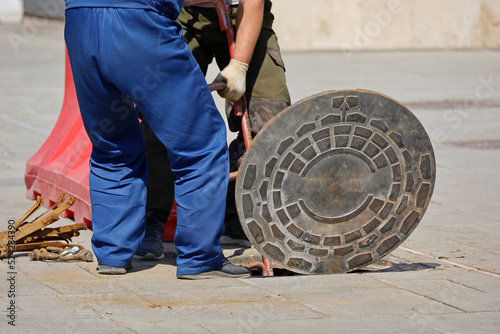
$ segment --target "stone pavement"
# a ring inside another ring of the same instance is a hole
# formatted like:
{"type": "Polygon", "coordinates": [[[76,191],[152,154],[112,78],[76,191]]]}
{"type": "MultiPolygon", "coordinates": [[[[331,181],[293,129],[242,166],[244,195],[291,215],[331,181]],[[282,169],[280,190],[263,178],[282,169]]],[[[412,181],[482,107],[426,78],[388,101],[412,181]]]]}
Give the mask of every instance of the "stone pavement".
{"type": "MultiPolygon", "coordinates": [[[[26,254],[19,253],[12,276],[6,260],[0,261],[0,333],[250,333],[316,333],[349,332],[473,333],[500,332],[500,179],[497,174],[500,161],[500,51],[487,51],[335,53],[286,53],[287,78],[294,101],[330,89],[364,88],[381,92],[407,104],[421,121],[432,139],[437,160],[437,183],[431,203],[421,223],[405,243],[386,258],[395,265],[388,268],[365,270],[343,275],[258,277],[242,280],[217,279],[202,281],[176,280],[173,258],[151,263],[134,262],[134,270],[127,275],[115,277],[100,276],[95,272],[96,263],[55,263],[30,261],[26,254]],[[9,325],[9,304],[15,302],[15,327],[9,325]]],[[[62,104],[64,77],[63,22],[26,17],[21,25],[0,25],[0,230],[6,229],[8,220],[16,219],[34,203],[25,197],[24,176],[25,163],[41,146],[54,126],[62,104]]],[[[91,230],[73,240],[90,249],[91,230]]],[[[70,224],[69,220],[61,219],[59,224],[70,224]]]]}

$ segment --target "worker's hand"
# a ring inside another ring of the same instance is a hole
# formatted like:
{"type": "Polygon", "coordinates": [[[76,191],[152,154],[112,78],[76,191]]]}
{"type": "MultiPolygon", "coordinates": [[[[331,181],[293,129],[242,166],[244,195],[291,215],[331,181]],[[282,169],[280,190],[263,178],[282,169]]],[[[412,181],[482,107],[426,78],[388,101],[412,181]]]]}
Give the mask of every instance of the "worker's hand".
{"type": "Polygon", "coordinates": [[[248,64],[238,61],[234,59],[231,59],[229,65],[222,70],[218,75],[214,81],[215,82],[226,82],[226,88],[218,91],[220,96],[231,101],[238,101],[242,97],[245,92],[246,88],[246,74],[248,70],[248,64]]]}

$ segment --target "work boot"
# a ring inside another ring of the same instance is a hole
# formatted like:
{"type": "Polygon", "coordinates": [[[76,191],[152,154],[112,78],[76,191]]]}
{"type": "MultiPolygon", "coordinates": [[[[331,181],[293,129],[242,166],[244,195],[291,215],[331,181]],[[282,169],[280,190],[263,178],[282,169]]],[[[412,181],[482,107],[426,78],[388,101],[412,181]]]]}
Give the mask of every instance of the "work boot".
{"type": "Polygon", "coordinates": [[[238,170],[241,163],[246,150],[245,149],[245,143],[243,139],[243,137],[241,131],[238,135],[238,137],[231,142],[228,148],[229,157],[230,165],[230,171],[233,172],[238,170]]]}
{"type": "Polygon", "coordinates": [[[160,260],[164,258],[163,239],[164,232],[164,228],[163,223],[169,217],[161,217],[165,215],[154,211],[148,211],[146,214],[146,222],[145,235],[134,256],[133,257],[134,260],[149,261],[156,260],[160,260]]]}
{"type": "Polygon", "coordinates": [[[227,214],[224,222],[225,228],[224,234],[220,237],[219,241],[220,245],[229,246],[237,246],[241,247],[248,248],[252,247],[252,245],[245,234],[241,226],[241,223],[236,215],[227,214]]]}
{"type": "Polygon", "coordinates": [[[196,274],[177,275],[177,278],[182,279],[188,279],[195,280],[200,279],[223,278],[247,278],[251,277],[251,271],[247,268],[242,266],[238,266],[233,264],[229,262],[226,258],[223,263],[219,266],[211,270],[204,272],[196,274]]]}

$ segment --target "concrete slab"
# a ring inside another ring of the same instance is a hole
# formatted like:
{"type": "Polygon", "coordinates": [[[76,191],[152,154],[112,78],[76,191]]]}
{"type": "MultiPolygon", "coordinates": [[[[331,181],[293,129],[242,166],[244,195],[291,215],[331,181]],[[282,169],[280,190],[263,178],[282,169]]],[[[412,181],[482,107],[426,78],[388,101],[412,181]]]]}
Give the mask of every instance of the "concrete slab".
{"type": "Polygon", "coordinates": [[[367,275],[359,273],[350,273],[345,275],[332,275],[310,276],[299,276],[281,277],[254,279],[246,281],[249,284],[280,295],[302,293],[306,295],[311,294],[320,293],[318,287],[321,287],[321,291],[327,291],[336,292],[343,291],[347,292],[360,289],[382,289],[387,287],[387,285],[378,281],[367,275]]]}
{"type": "Polygon", "coordinates": [[[410,318],[411,320],[419,323],[423,327],[416,332],[429,332],[425,329],[429,326],[434,329],[432,332],[448,333],[498,333],[498,329],[500,328],[500,314],[497,312],[482,312],[478,313],[455,314],[435,315],[416,315],[410,318]]]}
{"type": "Polygon", "coordinates": [[[223,291],[211,288],[199,289],[196,295],[187,290],[178,290],[172,291],[166,290],[142,293],[138,292],[138,296],[162,309],[162,317],[164,321],[175,320],[196,321],[201,315],[209,320],[223,322],[232,318],[236,319],[258,317],[269,319],[285,321],[300,318],[322,318],[322,315],[306,307],[301,303],[268,292],[258,288],[245,286],[228,288],[223,291]]]}
{"type": "MultiPolygon", "coordinates": [[[[17,272],[15,276],[16,285],[23,286],[21,290],[17,291],[16,295],[20,297],[25,296],[41,296],[38,298],[43,298],[42,295],[52,295],[59,294],[59,291],[23,273],[17,272]]],[[[6,279],[5,279],[0,281],[0,291],[9,291],[9,283],[7,280],[11,275],[6,274],[6,279]]]]}
{"type": "Polygon", "coordinates": [[[116,321],[123,326],[127,326],[133,333],[156,334],[160,330],[169,333],[178,333],[182,334],[199,333],[214,333],[207,329],[205,320],[199,323],[195,322],[189,322],[169,319],[164,321],[162,312],[166,312],[164,310],[157,313],[154,317],[148,318],[143,322],[139,322],[128,319],[120,319],[116,321]]]}
{"type": "Polygon", "coordinates": [[[392,285],[436,301],[448,306],[464,312],[473,312],[496,311],[500,309],[500,293],[489,287],[488,291],[483,291],[446,279],[438,279],[431,281],[427,280],[423,281],[413,279],[409,280],[398,280],[384,279],[383,281],[392,285]]]}
{"type": "Polygon", "coordinates": [[[254,332],[265,333],[282,333],[297,334],[313,332],[318,333],[407,333],[427,332],[440,333],[431,327],[411,320],[409,318],[397,316],[373,316],[369,315],[355,316],[349,316],[344,315],[326,319],[296,319],[285,322],[275,321],[263,321],[263,319],[250,319],[246,321],[215,323],[205,323],[204,326],[215,333],[250,333],[254,332]]]}
{"type": "Polygon", "coordinates": [[[39,314],[37,320],[26,320],[21,318],[17,321],[15,330],[13,330],[4,323],[0,324],[0,330],[4,333],[11,333],[20,332],[28,334],[50,333],[56,328],[63,333],[74,333],[83,328],[90,329],[95,333],[108,333],[112,334],[131,333],[137,333],[134,331],[124,327],[111,320],[104,318],[93,318],[90,316],[84,319],[68,319],[60,320],[55,314],[54,319],[46,318],[43,315],[39,314]]]}
{"type": "Polygon", "coordinates": [[[431,234],[422,235],[422,233],[418,233],[406,243],[407,247],[418,250],[423,250],[440,258],[449,260],[469,266],[477,266],[492,272],[500,273],[500,265],[497,260],[499,255],[498,246],[498,240],[495,231],[496,225],[492,228],[490,233],[479,239],[471,239],[471,235],[480,236],[480,232],[466,226],[453,225],[438,227],[428,227],[431,234]],[[456,232],[450,233],[450,229],[456,229],[456,232]]]}
{"type": "Polygon", "coordinates": [[[444,305],[437,301],[403,290],[391,288],[369,289],[370,290],[357,289],[350,291],[334,291],[322,290],[321,287],[317,287],[317,292],[305,295],[303,292],[289,293],[285,292],[284,295],[288,298],[302,302],[305,305],[315,310],[331,317],[338,316],[344,314],[361,314],[380,315],[410,315],[415,312],[421,314],[434,314],[459,312],[459,310],[451,306],[444,305]],[[328,292],[327,296],[324,292],[328,292]]]}

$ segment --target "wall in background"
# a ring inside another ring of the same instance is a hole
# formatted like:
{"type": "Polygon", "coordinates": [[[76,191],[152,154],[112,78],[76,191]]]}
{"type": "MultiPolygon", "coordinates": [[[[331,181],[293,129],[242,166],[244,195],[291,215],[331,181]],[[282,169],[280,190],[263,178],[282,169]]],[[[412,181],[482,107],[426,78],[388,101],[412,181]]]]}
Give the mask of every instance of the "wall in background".
{"type": "Polygon", "coordinates": [[[64,19],[65,1],[63,0],[24,0],[25,14],[32,15],[54,18],[59,19],[64,19]]]}
{"type": "MultiPolygon", "coordinates": [[[[282,49],[288,51],[327,50],[359,51],[364,50],[445,49],[500,49],[500,0],[306,0],[273,0],[273,12],[276,18],[275,27],[282,49]]],[[[64,19],[64,0],[24,0],[25,14],[64,19]]]]}
{"type": "Polygon", "coordinates": [[[273,11],[276,17],[275,26],[282,50],[350,50],[354,51],[363,50],[439,49],[483,49],[500,48],[500,0],[307,0],[273,0],[273,11]]]}

